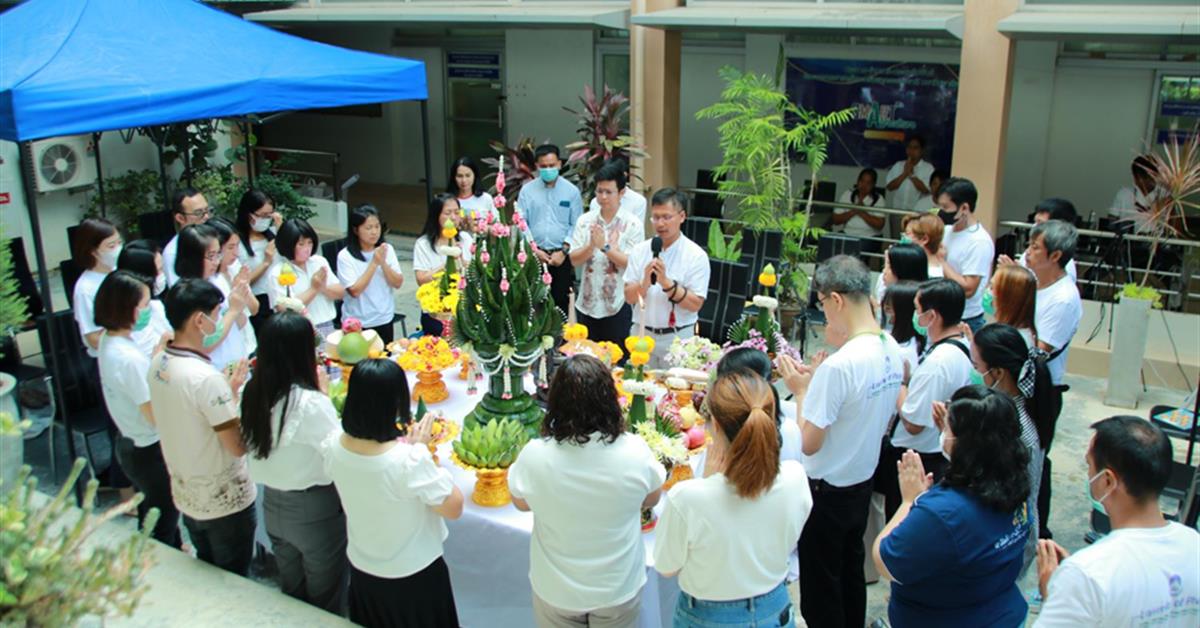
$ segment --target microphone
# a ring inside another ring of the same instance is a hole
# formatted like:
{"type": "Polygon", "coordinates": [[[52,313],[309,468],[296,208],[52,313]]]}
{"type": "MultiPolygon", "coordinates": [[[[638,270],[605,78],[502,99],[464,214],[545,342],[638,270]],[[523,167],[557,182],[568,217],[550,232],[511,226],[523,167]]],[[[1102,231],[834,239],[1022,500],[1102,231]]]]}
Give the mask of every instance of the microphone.
{"type": "MultiPolygon", "coordinates": [[[[663,247],[662,237],[656,236],[652,238],[651,243],[652,258],[655,259],[659,258],[661,252],[663,247]]],[[[652,284],[657,283],[657,278],[656,273],[651,272],[650,279],[652,284]]]]}

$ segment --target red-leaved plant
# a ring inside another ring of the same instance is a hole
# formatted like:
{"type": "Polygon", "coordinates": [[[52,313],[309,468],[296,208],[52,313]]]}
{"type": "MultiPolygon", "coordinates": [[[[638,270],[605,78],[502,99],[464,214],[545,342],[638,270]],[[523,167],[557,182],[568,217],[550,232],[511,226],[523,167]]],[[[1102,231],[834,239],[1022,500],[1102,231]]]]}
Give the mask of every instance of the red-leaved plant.
{"type": "Polygon", "coordinates": [[[567,152],[565,175],[577,185],[585,202],[593,197],[595,185],[593,175],[610,158],[619,157],[630,163],[632,158],[647,156],[642,147],[625,127],[631,103],[626,96],[605,86],[602,94],[598,99],[591,85],[585,85],[583,94],[580,98],[582,108],[578,111],[564,106],[565,111],[577,116],[579,141],[568,144],[565,148],[567,152]]]}
{"type": "MultiPolygon", "coordinates": [[[[523,185],[529,181],[537,177],[538,169],[536,164],[535,151],[537,145],[532,137],[521,137],[515,146],[507,146],[502,141],[494,140],[488,144],[499,156],[503,156],[503,162],[506,186],[503,193],[509,206],[515,202],[523,185]]],[[[484,178],[492,186],[490,193],[495,194],[495,181],[500,161],[499,157],[482,159],[492,172],[484,178]]]]}

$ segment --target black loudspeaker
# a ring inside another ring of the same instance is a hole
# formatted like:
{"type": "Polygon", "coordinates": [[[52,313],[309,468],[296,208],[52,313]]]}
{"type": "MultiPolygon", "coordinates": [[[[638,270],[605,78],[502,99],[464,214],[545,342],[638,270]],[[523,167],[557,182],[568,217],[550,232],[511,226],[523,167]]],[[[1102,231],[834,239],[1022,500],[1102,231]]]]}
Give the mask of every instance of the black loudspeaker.
{"type": "Polygon", "coordinates": [[[817,263],[822,262],[834,256],[843,254],[857,257],[861,251],[861,242],[857,237],[834,233],[824,233],[818,241],[817,250],[817,263]]]}
{"type": "Polygon", "coordinates": [[[718,188],[719,180],[711,170],[698,170],[696,178],[696,189],[708,191],[704,192],[699,191],[694,194],[693,206],[691,215],[712,218],[721,218],[723,213],[723,201],[714,193],[718,188]]]}

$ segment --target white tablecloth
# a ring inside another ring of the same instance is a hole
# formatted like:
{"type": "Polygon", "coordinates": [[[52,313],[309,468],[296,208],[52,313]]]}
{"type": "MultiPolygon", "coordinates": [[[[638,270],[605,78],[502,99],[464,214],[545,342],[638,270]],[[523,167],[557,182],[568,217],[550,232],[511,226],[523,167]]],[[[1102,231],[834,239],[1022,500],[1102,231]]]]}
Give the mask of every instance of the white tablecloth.
{"type": "MultiPolygon", "coordinates": [[[[450,461],[451,446],[447,442],[438,448],[439,463],[449,470],[466,498],[463,516],[455,521],[448,521],[449,535],[444,544],[444,556],[451,575],[460,623],[467,628],[526,628],[534,625],[532,610],[532,594],[528,574],[533,514],[518,511],[511,505],[496,508],[482,507],[470,500],[475,480],[474,474],[459,468],[450,461]]],[[[639,626],[647,628],[669,627],[679,589],[675,578],[663,578],[653,567],[654,532],[643,534],[647,560],[647,582],[643,590],[639,626]]],[[[467,383],[459,379],[457,368],[446,370],[444,377],[450,392],[449,400],[428,406],[430,410],[443,413],[448,419],[460,423],[481,399],[486,387],[482,380],[476,395],[467,395],[467,383]]],[[[532,378],[526,377],[526,389],[533,391],[532,378]]],[[[410,390],[416,379],[410,375],[410,390]]],[[[700,462],[703,456],[697,456],[694,462],[700,462]]]]}

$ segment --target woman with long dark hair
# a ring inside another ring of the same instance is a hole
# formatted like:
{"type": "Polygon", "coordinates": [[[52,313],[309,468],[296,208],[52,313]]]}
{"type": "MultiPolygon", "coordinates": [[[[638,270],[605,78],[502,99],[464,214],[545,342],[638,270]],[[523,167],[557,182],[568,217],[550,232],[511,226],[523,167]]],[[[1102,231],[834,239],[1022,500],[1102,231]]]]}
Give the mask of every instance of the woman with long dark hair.
{"type": "Polygon", "coordinates": [[[259,304],[257,313],[249,319],[256,331],[270,314],[268,272],[275,258],[276,250],[274,243],[275,231],[282,223],[283,217],[275,208],[272,199],[263,191],[256,189],[249,189],[241,196],[236,215],[236,229],[241,244],[237,252],[237,258],[243,267],[249,270],[248,281],[255,299],[259,304]]]}
{"type": "Polygon", "coordinates": [[[234,324],[225,340],[210,357],[216,362],[228,361],[233,362],[253,355],[257,348],[257,339],[249,319],[257,313],[258,303],[251,291],[248,280],[249,271],[243,269],[237,258],[237,252],[240,246],[240,239],[232,222],[222,217],[214,217],[205,224],[216,231],[221,254],[216,272],[207,279],[218,287],[227,300],[234,289],[239,290],[241,294],[241,301],[247,305],[238,311],[234,324]]]}
{"type": "Polygon", "coordinates": [[[346,246],[337,254],[338,280],[345,289],[343,316],[359,319],[365,329],[374,329],[385,344],[392,342],[395,311],[394,290],[401,288],[404,278],[394,250],[385,240],[378,211],[374,206],[364,204],[354,208],[349,215],[349,229],[346,246]]]}
{"type": "Polygon", "coordinates": [[[743,625],[791,625],[796,615],[785,586],[790,550],[796,547],[813,504],[807,476],[800,462],[780,459],[780,441],[771,386],[760,376],[739,372],[717,379],[706,398],[711,415],[709,431],[713,439],[705,477],[684,482],[673,487],[658,524],[654,560],[657,571],[669,576],[678,574],[681,591],[674,614],[674,626],[743,625]],[[768,535],[755,530],[772,530],[768,535]]]}
{"type": "Polygon", "coordinates": [[[367,359],[356,364],[350,376],[342,420],[343,434],[328,441],[325,466],[337,489],[346,515],[350,572],[349,605],[351,622],[368,626],[458,626],[458,619],[448,570],[443,559],[443,543],[448,533],[443,519],[458,519],[462,514],[463,496],[447,470],[436,465],[429,451],[433,413],[428,413],[419,424],[412,421],[407,381],[404,372],[393,360],[367,359]]]}
{"type": "MultiPolygon", "coordinates": [[[[175,274],[180,279],[202,279],[220,288],[218,277],[223,256],[220,240],[221,234],[229,229],[222,230],[210,223],[187,225],[178,233],[175,263],[175,274]]],[[[218,329],[219,338],[208,357],[216,369],[222,370],[244,358],[246,354],[239,321],[243,316],[243,307],[233,308],[228,306],[234,291],[222,292],[226,299],[219,310],[218,329]]]]}
{"type": "Polygon", "coordinates": [[[1029,502],[1030,516],[1033,523],[1029,543],[1026,549],[1025,566],[1030,564],[1035,556],[1039,521],[1036,501],[1041,480],[1044,456],[1053,438],[1060,407],[1059,397],[1055,391],[1043,352],[1026,344],[1023,334],[1017,328],[1001,323],[993,323],[983,327],[973,336],[972,359],[975,369],[982,374],[984,384],[1009,396],[1016,405],[1021,426],[1021,439],[1031,455],[1027,469],[1030,479],[1031,493],[1029,502]]]}
{"type": "Polygon", "coordinates": [[[549,391],[547,413],[542,424],[542,438],[529,442],[509,471],[508,481],[516,509],[533,512],[534,518],[530,560],[530,574],[535,618],[539,626],[560,626],[582,617],[618,627],[636,623],[646,572],[639,513],[658,502],[666,472],[642,439],[625,431],[624,421],[610,370],[593,356],[578,355],[569,358],[556,369],[549,391]]]}
{"type": "Polygon", "coordinates": [[[117,270],[108,274],[100,284],[95,301],[95,322],[105,330],[100,339],[98,363],[101,387],[106,407],[119,432],[114,439],[114,457],[135,488],[145,495],[137,510],[139,527],[143,526],[150,508],[157,508],[160,513],[152,534],[155,539],[177,549],[181,542],[178,527],[179,514],[173,503],[169,473],[164,462],[147,383],[151,356],[135,343],[132,336],[148,327],[151,319],[150,290],[142,278],[127,271],[117,270]]]}
{"type": "Polygon", "coordinates": [[[1002,264],[997,266],[988,286],[988,292],[984,294],[983,305],[985,312],[992,308],[996,322],[1014,327],[1025,340],[1027,347],[1036,347],[1037,334],[1035,317],[1036,309],[1037,280],[1033,273],[1023,266],[1012,264],[1002,264]]]}
{"type": "Polygon", "coordinates": [[[338,615],[345,593],[346,559],[346,523],[339,496],[323,463],[322,445],[339,428],[338,417],[329,397],[324,393],[312,343],[314,331],[310,322],[302,314],[286,311],[271,317],[261,327],[261,344],[253,376],[246,384],[241,400],[241,432],[248,454],[249,473],[255,482],[264,485],[265,526],[274,548],[282,592],[338,615]]]}
{"type": "Polygon", "coordinates": [[[928,280],[928,259],[923,249],[918,245],[908,242],[902,242],[888,248],[884,257],[884,267],[877,280],[874,295],[876,301],[882,304],[886,290],[900,281],[913,281],[919,283],[928,280]]]}
{"type": "Polygon", "coordinates": [[[936,486],[925,472],[919,455],[909,450],[898,464],[903,503],[875,543],[873,553],[879,573],[892,581],[889,620],[893,627],[926,626],[1023,626],[1028,607],[1016,584],[1031,523],[1028,505],[1030,482],[1027,470],[1030,454],[1020,438],[1021,429],[1015,405],[1008,395],[977,385],[963,387],[954,393],[942,429],[943,450],[950,460],[943,479],[936,486]]]}
{"type": "Polygon", "coordinates": [[[915,310],[915,299],[920,287],[920,283],[913,281],[900,281],[890,287],[885,294],[882,305],[883,312],[890,324],[889,332],[899,345],[901,357],[908,366],[909,374],[917,367],[918,357],[925,351],[925,337],[917,333],[913,321],[915,310]]]}
{"type": "MultiPolygon", "coordinates": [[[[437,272],[444,269],[449,257],[461,257],[458,265],[460,272],[464,270],[465,262],[470,259],[473,240],[470,234],[460,231],[452,238],[446,238],[443,234],[444,225],[448,222],[459,224],[460,206],[452,194],[440,193],[432,198],[428,207],[427,217],[420,236],[415,240],[413,254],[413,266],[417,284],[422,286],[432,280],[437,272]]],[[[442,331],[442,323],[427,314],[421,313],[421,328],[426,335],[440,335],[442,331]]]]}
{"type": "Polygon", "coordinates": [[[451,164],[446,192],[453,195],[458,202],[463,216],[469,220],[495,213],[494,201],[491,195],[485,189],[475,160],[468,156],[461,156],[451,164]]]}

